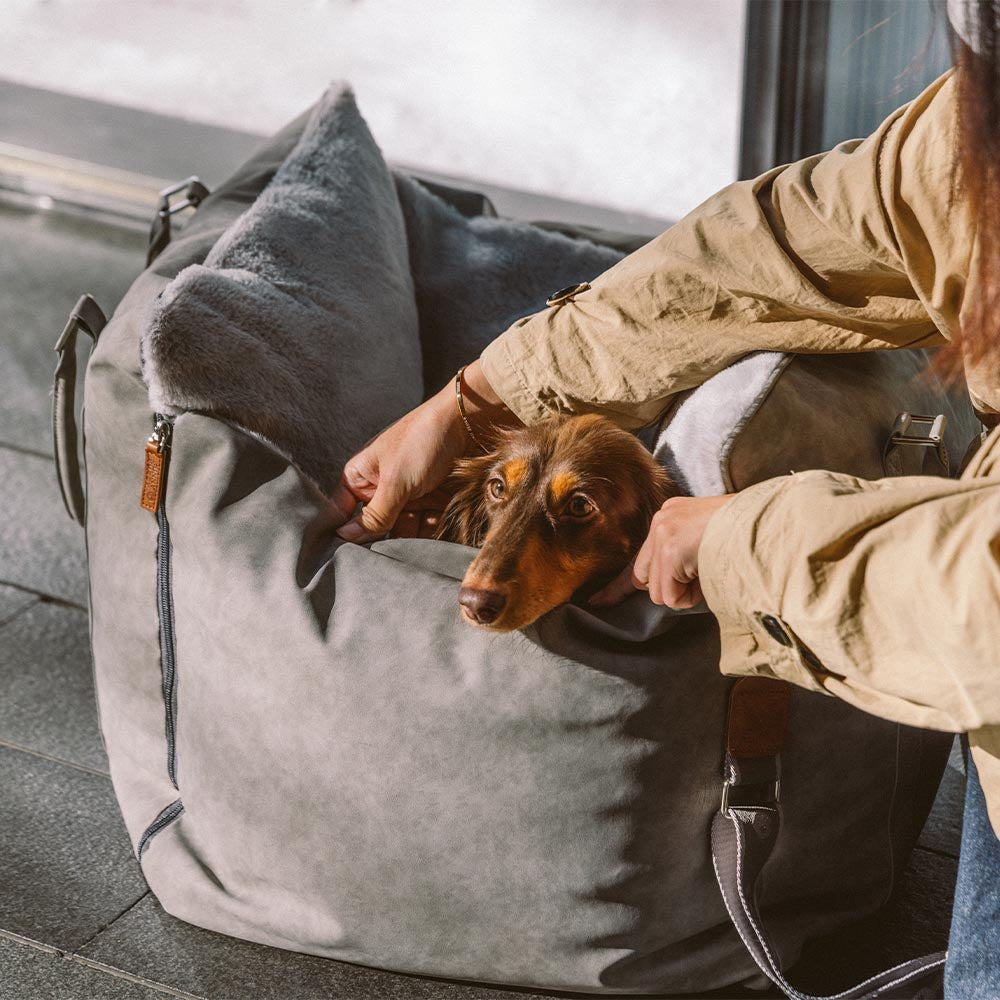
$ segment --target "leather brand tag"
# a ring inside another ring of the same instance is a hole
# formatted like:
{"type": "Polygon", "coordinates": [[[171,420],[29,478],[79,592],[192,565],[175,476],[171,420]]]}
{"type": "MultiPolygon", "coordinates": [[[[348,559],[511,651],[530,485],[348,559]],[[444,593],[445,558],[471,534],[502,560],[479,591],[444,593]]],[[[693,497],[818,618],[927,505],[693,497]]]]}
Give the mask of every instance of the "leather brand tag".
{"type": "Polygon", "coordinates": [[[142,508],[152,513],[156,512],[159,506],[162,493],[164,458],[163,453],[156,441],[150,440],[145,447],[145,461],[141,496],[140,503],[142,508]]]}

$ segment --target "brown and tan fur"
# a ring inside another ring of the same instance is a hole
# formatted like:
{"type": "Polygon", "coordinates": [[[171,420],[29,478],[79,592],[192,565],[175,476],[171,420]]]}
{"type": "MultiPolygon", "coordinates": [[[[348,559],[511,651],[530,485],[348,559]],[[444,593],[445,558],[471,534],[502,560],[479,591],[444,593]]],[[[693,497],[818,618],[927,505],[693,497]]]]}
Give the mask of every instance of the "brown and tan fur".
{"type": "Polygon", "coordinates": [[[678,493],[666,472],[635,437],[598,415],[555,418],[534,426],[503,432],[493,452],[458,462],[450,484],[456,490],[443,515],[439,537],[482,548],[463,578],[459,599],[466,621],[500,632],[522,628],[569,598],[584,585],[604,583],[618,573],[636,553],[648,531],[650,521],[665,499],[678,493]]]}

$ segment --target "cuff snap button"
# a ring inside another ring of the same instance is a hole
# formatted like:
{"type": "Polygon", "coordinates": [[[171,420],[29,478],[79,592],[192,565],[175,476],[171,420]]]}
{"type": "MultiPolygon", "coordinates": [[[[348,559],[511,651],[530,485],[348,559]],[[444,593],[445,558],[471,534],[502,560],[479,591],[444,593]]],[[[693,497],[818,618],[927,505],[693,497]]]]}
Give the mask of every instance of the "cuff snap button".
{"type": "Polygon", "coordinates": [[[575,295],[590,289],[591,287],[590,282],[581,282],[563,288],[551,294],[546,301],[546,306],[554,306],[561,305],[574,299],[575,295]]]}
{"type": "Polygon", "coordinates": [[[792,640],[777,618],[771,615],[762,615],[761,622],[766,631],[775,641],[784,646],[791,647],[793,644],[792,640]]]}

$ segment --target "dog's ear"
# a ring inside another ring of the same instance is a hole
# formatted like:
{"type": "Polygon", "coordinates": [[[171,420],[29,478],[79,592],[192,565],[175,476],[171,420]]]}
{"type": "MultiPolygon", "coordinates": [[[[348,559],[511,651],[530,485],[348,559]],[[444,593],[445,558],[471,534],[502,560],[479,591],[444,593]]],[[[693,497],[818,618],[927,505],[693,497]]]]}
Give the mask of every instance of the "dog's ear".
{"type": "Polygon", "coordinates": [[[664,467],[642,448],[645,453],[641,464],[641,474],[634,476],[638,505],[638,515],[636,519],[638,534],[634,546],[637,550],[647,534],[653,517],[667,499],[679,495],[680,491],[664,467]]]}
{"type": "Polygon", "coordinates": [[[485,499],[485,488],[487,476],[494,463],[494,455],[485,455],[459,460],[444,489],[455,490],[444,512],[436,538],[473,546],[481,546],[487,530],[488,520],[485,499]]]}

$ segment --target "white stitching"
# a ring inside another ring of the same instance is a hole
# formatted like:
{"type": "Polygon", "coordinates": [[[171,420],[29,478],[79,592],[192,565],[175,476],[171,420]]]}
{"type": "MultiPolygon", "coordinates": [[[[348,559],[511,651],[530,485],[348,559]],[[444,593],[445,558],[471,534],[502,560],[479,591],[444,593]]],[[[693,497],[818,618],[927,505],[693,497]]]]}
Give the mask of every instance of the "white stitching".
{"type": "MultiPolygon", "coordinates": [[[[732,822],[736,834],[737,852],[736,885],[742,908],[753,929],[759,944],[771,964],[770,972],[759,960],[737,924],[737,930],[758,966],[789,996],[797,1000],[842,1000],[878,981],[883,977],[906,967],[914,960],[907,961],[869,978],[842,992],[824,997],[819,997],[799,992],[782,975],[747,904],[743,889],[742,862],[744,854],[742,825],[732,813],[725,818],[732,822]]],[[[880,991],[892,988],[944,964],[946,956],[926,965],[921,965],[889,982],[882,983],[875,988],[880,991]]],[[[722,884],[713,850],[712,858],[720,888],[722,884]]],[[[722,895],[731,919],[733,915],[724,889],[722,895]]],[[[776,812],[768,808],[767,812],[776,812]]]]}
{"type": "MultiPolygon", "coordinates": [[[[754,949],[744,934],[739,922],[736,918],[730,905],[723,879],[719,871],[715,851],[712,850],[712,863],[725,905],[731,922],[737,931],[745,947],[757,966],[774,982],[773,970],[769,970],[758,959],[754,949]]],[[[739,883],[739,877],[736,882],[739,883]]]]}

